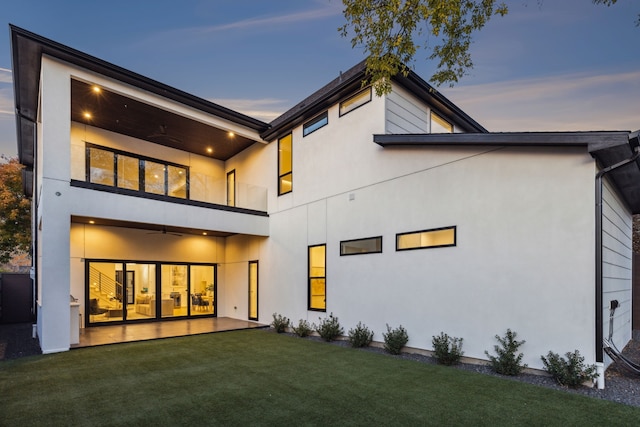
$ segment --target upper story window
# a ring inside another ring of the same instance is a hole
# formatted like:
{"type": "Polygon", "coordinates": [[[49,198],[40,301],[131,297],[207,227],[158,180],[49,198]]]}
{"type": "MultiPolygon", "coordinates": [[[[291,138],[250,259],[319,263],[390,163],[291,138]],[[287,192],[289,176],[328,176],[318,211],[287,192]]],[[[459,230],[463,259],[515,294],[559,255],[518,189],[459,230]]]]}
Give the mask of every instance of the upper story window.
{"type": "Polygon", "coordinates": [[[453,128],[452,124],[447,121],[431,110],[430,118],[431,116],[431,133],[453,133],[453,128]]]}
{"type": "Polygon", "coordinates": [[[328,124],[328,112],[325,111],[324,113],[309,121],[303,125],[303,137],[308,135],[313,132],[328,124]]]}
{"type": "Polygon", "coordinates": [[[292,134],[289,134],[278,140],[278,195],[282,195],[292,191],[292,134]]]}
{"type": "Polygon", "coordinates": [[[340,103],[339,110],[339,115],[342,116],[350,112],[371,101],[372,95],[371,88],[369,87],[340,103]]]}
{"type": "Polygon", "coordinates": [[[396,234],[396,251],[407,250],[429,248],[456,246],[456,226],[404,233],[396,234]]]}
{"type": "Polygon", "coordinates": [[[92,144],[87,144],[86,149],[87,174],[86,178],[87,182],[131,190],[185,199],[189,198],[188,178],[189,168],[159,160],[139,156],[92,144]]]}

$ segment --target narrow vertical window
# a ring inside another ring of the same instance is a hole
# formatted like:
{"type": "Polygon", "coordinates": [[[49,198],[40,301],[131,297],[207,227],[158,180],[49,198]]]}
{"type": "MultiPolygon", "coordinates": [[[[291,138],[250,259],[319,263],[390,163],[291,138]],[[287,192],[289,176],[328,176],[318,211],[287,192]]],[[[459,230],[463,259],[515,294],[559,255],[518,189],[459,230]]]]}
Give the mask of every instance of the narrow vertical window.
{"type": "Polygon", "coordinates": [[[236,187],[235,180],[236,180],[235,173],[235,169],[227,173],[227,206],[236,206],[236,187]]]}
{"type": "Polygon", "coordinates": [[[326,311],[326,245],[309,246],[308,250],[308,278],[309,282],[308,287],[308,310],[326,311]]]}
{"type": "Polygon", "coordinates": [[[292,191],[292,135],[288,133],[288,135],[278,140],[278,195],[282,195],[292,191]]]}
{"type": "Polygon", "coordinates": [[[248,316],[249,320],[258,320],[258,261],[249,261],[249,272],[248,295],[248,316]]]}

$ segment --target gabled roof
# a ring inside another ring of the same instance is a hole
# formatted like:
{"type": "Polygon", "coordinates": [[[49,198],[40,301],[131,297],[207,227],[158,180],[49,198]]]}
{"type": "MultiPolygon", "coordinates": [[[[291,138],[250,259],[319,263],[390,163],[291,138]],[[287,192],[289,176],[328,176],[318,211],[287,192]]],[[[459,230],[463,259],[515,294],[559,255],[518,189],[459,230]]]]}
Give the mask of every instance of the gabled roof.
{"type": "MultiPolygon", "coordinates": [[[[270,128],[261,134],[262,138],[269,141],[273,140],[287,133],[294,127],[300,125],[331,106],[339,102],[362,88],[362,83],[366,78],[366,59],[359,63],[345,72],[341,72],[338,77],[281,115],[270,123],[270,128]]],[[[424,102],[435,107],[445,117],[466,132],[487,132],[487,130],[469,116],[420,77],[414,71],[409,71],[408,76],[399,75],[394,77],[393,81],[404,87],[424,102]]]]}
{"type": "MultiPolygon", "coordinates": [[[[628,131],[588,131],[584,132],[515,132],[493,133],[413,134],[381,134],[373,136],[373,141],[386,148],[413,146],[449,146],[447,145],[478,147],[500,146],[509,147],[584,147],[589,154],[596,160],[600,168],[606,168],[631,158],[636,150],[640,149],[640,138],[637,131],[632,133],[628,131]]],[[[640,159],[625,166],[613,170],[607,175],[610,179],[633,214],[640,214],[640,159]]]]}
{"type": "MultiPolygon", "coordinates": [[[[66,46],[10,24],[11,43],[19,159],[21,163],[27,166],[33,166],[34,160],[35,124],[38,112],[40,73],[42,56],[46,55],[135,87],[250,129],[258,133],[268,129],[268,124],[146,77],[66,46]]],[[[156,123],[152,123],[154,130],[161,126],[167,127],[166,121],[171,119],[183,131],[196,128],[193,123],[179,122],[182,117],[159,109],[152,110],[150,106],[143,111],[144,115],[138,122],[152,122],[154,111],[160,114],[156,123]]],[[[238,138],[239,142],[236,150],[240,151],[255,141],[245,138],[238,138]]],[[[223,130],[210,126],[211,133],[220,132],[222,135],[223,130]]],[[[126,130],[118,129],[118,132],[127,134],[126,130]]],[[[187,134],[183,140],[192,140],[187,134]]],[[[118,114],[114,110],[108,114],[118,114]]],[[[164,145],[162,142],[152,141],[164,145]]]]}

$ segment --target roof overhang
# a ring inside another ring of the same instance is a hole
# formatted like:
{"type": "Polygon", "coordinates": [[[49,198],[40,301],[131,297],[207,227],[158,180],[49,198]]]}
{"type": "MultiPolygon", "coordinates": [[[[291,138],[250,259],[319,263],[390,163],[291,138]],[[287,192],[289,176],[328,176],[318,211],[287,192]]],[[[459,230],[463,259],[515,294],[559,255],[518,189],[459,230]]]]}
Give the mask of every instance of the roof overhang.
{"type": "MultiPolygon", "coordinates": [[[[242,114],[117,66],[15,26],[10,26],[18,152],[20,162],[28,167],[34,167],[35,125],[37,121],[42,57],[46,55],[108,78],[125,84],[238,125],[258,134],[265,131],[270,125],[261,121],[242,114]]],[[[174,129],[178,128],[185,133],[195,128],[193,136],[202,134],[202,126],[197,129],[193,126],[195,122],[177,114],[149,106],[139,118],[128,116],[131,122],[140,121],[143,116],[145,121],[153,123],[155,130],[162,125],[167,128],[167,121],[174,123],[174,129]]],[[[258,137],[254,140],[245,137],[232,154],[243,150],[247,145],[262,140],[258,137]]],[[[103,123],[102,127],[119,133],[132,134],[121,126],[117,130],[103,123]]],[[[212,134],[228,131],[209,125],[212,134]]],[[[182,134],[180,139],[193,141],[192,134],[182,134]]],[[[105,112],[111,118],[117,117],[118,111],[105,112]]],[[[166,141],[150,141],[163,145],[172,145],[166,141]]],[[[228,151],[221,160],[225,160],[230,155],[228,151]]],[[[194,148],[180,148],[200,152],[194,148]]],[[[216,142],[209,138],[208,144],[216,142]]],[[[80,98],[74,100],[79,103],[80,98]]]]}
{"type": "MultiPolygon", "coordinates": [[[[373,136],[374,142],[385,148],[398,147],[458,146],[477,147],[502,146],[507,147],[583,147],[596,161],[599,168],[605,168],[632,157],[634,151],[640,147],[638,132],[618,131],[597,131],[593,132],[527,132],[481,133],[427,134],[381,134],[373,136]]],[[[633,214],[640,214],[640,160],[614,170],[607,175],[633,214]]]]}

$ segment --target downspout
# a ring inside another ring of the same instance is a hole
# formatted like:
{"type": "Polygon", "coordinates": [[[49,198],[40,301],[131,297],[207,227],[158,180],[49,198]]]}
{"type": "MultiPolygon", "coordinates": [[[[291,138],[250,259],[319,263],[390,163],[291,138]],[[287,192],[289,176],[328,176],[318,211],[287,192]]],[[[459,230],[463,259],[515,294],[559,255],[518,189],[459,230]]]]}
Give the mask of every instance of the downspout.
{"type": "Polygon", "coordinates": [[[629,135],[630,145],[634,153],[631,157],[602,169],[595,175],[596,225],[596,272],[595,295],[595,338],[596,364],[598,376],[597,381],[597,385],[599,389],[604,389],[604,354],[603,333],[602,329],[603,325],[603,274],[602,263],[603,253],[602,249],[603,233],[603,226],[602,222],[603,210],[603,178],[607,173],[636,161],[640,156],[640,146],[638,143],[638,132],[629,135]],[[636,139],[635,143],[630,142],[634,139],[636,139]]]}

